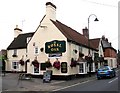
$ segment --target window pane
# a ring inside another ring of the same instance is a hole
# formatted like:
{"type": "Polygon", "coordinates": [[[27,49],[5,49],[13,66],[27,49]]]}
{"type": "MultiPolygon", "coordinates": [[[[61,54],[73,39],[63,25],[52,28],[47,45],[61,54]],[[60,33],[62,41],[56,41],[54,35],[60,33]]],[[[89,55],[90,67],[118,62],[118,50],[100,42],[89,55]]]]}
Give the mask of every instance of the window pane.
{"type": "Polygon", "coordinates": [[[39,68],[38,68],[34,66],[34,73],[39,73],[39,68]]]}
{"type": "Polygon", "coordinates": [[[17,69],[18,67],[18,62],[12,62],[12,67],[13,69],[17,69]]]}
{"type": "Polygon", "coordinates": [[[39,53],[39,48],[37,47],[35,47],[35,52],[34,50],[35,54],[37,54],[39,53]]]}
{"type": "Polygon", "coordinates": [[[79,64],[79,69],[80,73],[83,73],[84,71],[83,64],[79,64]]]}
{"type": "Polygon", "coordinates": [[[17,49],[13,50],[13,55],[17,55],[17,50],[15,50],[17,49]]]}

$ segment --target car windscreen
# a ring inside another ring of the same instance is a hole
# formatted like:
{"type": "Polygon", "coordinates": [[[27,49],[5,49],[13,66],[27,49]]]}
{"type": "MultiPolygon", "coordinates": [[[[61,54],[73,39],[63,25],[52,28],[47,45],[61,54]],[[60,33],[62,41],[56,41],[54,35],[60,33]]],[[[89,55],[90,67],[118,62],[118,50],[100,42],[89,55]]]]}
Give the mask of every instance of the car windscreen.
{"type": "Polygon", "coordinates": [[[102,67],[97,70],[99,70],[106,71],[104,70],[109,70],[109,68],[107,67],[102,67]]]}

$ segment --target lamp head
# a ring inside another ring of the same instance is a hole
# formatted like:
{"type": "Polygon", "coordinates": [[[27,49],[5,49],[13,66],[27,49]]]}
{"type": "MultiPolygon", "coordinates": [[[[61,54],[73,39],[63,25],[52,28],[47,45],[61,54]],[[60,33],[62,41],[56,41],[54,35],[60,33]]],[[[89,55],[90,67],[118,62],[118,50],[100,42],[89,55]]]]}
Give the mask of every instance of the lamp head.
{"type": "Polygon", "coordinates": [[[94,21],[99,21],[96,17],[94,21]]]}

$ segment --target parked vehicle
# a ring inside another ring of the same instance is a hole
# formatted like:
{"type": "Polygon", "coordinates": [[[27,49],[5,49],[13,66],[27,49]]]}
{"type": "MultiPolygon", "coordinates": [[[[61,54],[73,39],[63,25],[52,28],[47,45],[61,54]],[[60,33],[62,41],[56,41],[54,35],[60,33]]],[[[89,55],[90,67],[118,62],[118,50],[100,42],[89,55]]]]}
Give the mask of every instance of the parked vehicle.
{"type": "Polygon", "coordinates": [[[97,71],[97,78],[98,80],[104,77],[108,77],[111,78],[116,76],[116,74],[115,69],[110,67],[111,66],[104,66],[100,67],[97,71]]]}

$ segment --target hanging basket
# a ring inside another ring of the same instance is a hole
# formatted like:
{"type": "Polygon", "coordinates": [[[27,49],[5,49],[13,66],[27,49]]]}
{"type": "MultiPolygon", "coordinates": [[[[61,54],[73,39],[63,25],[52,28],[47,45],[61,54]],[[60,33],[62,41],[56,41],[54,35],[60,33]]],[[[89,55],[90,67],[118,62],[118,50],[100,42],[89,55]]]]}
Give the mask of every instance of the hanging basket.
{"type": "Polygon", "coordinates": [[[72,61],[70,65],[72,67],[76,67],[77,63],[77,61],[72,61]]]}
{"type": "Polygon", "coordinates": [[[47,68],[48,68],[52,67],[52,65],[50,61],[46,61],[45,63],[47,68]]]}
{"type": "Polygon", "coordinates": [[[55,61],[53,65],[53,67],[59,70],[61,65],[60,66],[60,61],[55,61]]]}
{"type": "Polygon", "coordinates": [[[24,62],[25,61],[21,60],[20,59],[19,64],[21,64],[22,67],[24,64],[24,62]]]}
{"type": "Polygon", "coordinates": [[[70,66],[72,67],[76,67],[77,63],[77,61],[75,61],[72,57],[70,66]]]}
{"type": "Polygon", "coordinates": [[[33,65],[38,68],[39,68],[39,62],[37,60],[33,60],[35,61],[32,61],[32,65],[33,65]]]}

